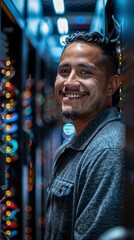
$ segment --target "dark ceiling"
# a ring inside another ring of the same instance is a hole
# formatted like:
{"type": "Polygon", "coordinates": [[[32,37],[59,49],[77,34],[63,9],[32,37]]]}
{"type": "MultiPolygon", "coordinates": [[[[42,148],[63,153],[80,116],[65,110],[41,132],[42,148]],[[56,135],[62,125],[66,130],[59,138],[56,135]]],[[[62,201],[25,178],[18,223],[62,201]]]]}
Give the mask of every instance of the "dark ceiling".
{"type": "Polygon", "coordinates": [[[70,34],[76,31],[89,31],[90,29],[91,22],[95,12],[96,4],[97,0],[64,0],[65,9],[65,13],[63,14],[56,14],[54,10],[53,1],[51,0],[41,0],[42,5],[43,9],[43,17],[46,18],[50,18],[52,22],[53,29],[49,38],[48,43],[48,47],[50,54],[55,62],[58,62],[59,57],[61,53],[62,49],[60,45],[59,38],[60,40],[60,34],[58,33],[57,24],[57,19],[60,17],[64,17],[67,19],[69,28],[69,34],[70,34]]]}
{"type": "MultiPolygon", "coordinates": [[[[77,14],[78,12],[82,13],[93,12],[95,7],[96,0],[73,0],[75,1],[69,0],[64,0],[66,13],[73,13],[77,14]]],[[[52,1],[48,0],[42,0],[43,8],[44,6],[44,12],[48,14],[50,15],[48,16],[53,16],[54,14],[53,4],[52,1]]]]}
{"type": "Polygon", "coordinates": [[[96,0],[64,0],[65,8],[65,14],[63,15],[56,15],[54,11],[53,2],[49,0],[41,0],[42,2],[43,8],[43,12],[44,16],[46,16],[51,17],[51,18],[53,21],[55,33],[56,33],[56,19],[59,17],[66,17],[68,21],[69,25],[69,33],[71,33],[78,30],[83,31],[88,31],[91,23],[92,17],[94,13],[96,4],[96,0]]]}
{"type": "Polygon", "coordinates": [[[64,34],[59,34],[57,26],[57,20],[62,17],[66,18],[68,22],[68,35],[76,31],[90,31],[90,27],[92,23],[92,20],[95,14],[96,5],[99,0],[64,0],[65,10],[65,14],[56,14],[54,10],[53,1],[51,0],[25,0],[27,1],[21,0],[17,1],[15,0],[9,1],[3,0],[3,1],[7,7],[12,9],[13,14],[21,26],[22,24],[24,28],[23,22],[23,18],[26,19],[27,16],[27,22],[24,21],[27,25],[27,28],[30,33],[29,35],[32,42],[37,48],[37,44],[39,48],[39,52],[43,57],[45,52],[49,52],[49,56],[51,56],[54,62],[58,62],[63,46],[62,47],[62,42],[64,42],[64,34]],[[14,4],[15,8],[12,8],[14,4]],[[22,16],[22,19],[19,17],[22,16]],[[39,6],[39,11],[38,9],[39,6]],[[47,32],[46,30],[47,27],[47,32]]]}

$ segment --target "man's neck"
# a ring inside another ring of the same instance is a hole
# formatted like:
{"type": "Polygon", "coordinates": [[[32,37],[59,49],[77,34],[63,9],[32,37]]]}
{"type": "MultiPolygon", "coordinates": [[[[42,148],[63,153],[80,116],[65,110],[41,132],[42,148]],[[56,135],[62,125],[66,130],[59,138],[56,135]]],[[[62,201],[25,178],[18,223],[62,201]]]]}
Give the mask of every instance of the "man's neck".
{"type": "MultiPolygon", "coordinates": [[[[101,109],[101,111],[84,118],[78,118],[74,120],[73,121],[76,131],[76,135],[78,136],[90,122],[98,115],[107,108],[103,108],[105,109],[101,109]]],[[[111,106],[106,106],[109,107],[111,106]]]]}
{"type": "Polygon", "coordinates": [[[75,119],[73,122],[75,126],[76,131],[76,135],[79,135],[83,130],[89,123],[90,122],[95,118],[95,116],[91,118],[90,116],[90,119],[86,118],[87,119],[75,119]]]}

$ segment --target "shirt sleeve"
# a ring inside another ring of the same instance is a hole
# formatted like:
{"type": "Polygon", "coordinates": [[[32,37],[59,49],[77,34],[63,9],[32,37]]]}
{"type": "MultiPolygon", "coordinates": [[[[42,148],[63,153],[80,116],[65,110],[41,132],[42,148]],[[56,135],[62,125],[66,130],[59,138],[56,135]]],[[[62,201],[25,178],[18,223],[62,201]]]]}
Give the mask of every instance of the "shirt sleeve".
{"type": "Polygon", "coordinates": [[[81,171],[78,178],[77,198],[76,209],[76,213],[74,225],[74,240],[97,240],[101,234],[112,227],[121,225],[123,221],[123,200],[124,178],[124,151],[119,149],[107,149],[101,152],[100,152],[93,157],[91,161],[89,161],[88,156],[86,156],[86,162],[90,162],[89,163],[84,166],[81,171]]]}

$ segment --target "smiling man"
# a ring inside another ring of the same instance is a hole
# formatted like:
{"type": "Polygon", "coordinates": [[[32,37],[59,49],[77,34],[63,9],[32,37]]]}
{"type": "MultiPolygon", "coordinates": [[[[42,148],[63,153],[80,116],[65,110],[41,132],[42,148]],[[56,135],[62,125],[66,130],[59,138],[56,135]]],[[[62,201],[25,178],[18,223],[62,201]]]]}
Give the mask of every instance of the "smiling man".
{"type": "Polygon", "coordinates": [[[62,145],[58,150],[55,155],[52,175],[50,179],[48,190],[47,209],[46,240],[96,240],[105,231],[112,227],[123,224],[123,193],[124,171],[125,128],[119,119],[117,109],[112,106],[112,97],[118,88],[120,83],[120,78],[117,74],[118,63],[115,54],[115,50],[112,43],[105,37],[97,32],[86,33],[84,32],[77,32],[66,38],[65,45],[59,64],[55,85],[55,93],[57,100],[61,107],[62,115],[66,120],[73,121],[76,129],[76,135],[67,143],[62,145]]]}

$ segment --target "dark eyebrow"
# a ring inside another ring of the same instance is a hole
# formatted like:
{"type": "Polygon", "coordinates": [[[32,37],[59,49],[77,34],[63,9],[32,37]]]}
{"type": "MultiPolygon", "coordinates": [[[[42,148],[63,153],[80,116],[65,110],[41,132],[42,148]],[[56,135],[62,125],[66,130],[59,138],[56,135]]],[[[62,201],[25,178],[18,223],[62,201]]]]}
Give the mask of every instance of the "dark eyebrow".
{"type": "Polygon", "coordinates": [[[64,64],[59,64],[58,68],[62,67],[71,66],[67,63],[62,63],[64,64]]]}
{"type": "Polygon", "coordinates": [[[84,63],[77,65],[81,67],[87,68],[93,71],[98,71],[98,69],[97,68],[93,66],[88,64],[82,64],[84,63]]]}
{"type": "MultiPolygon", "coordinates": [[[[92,71],[98,71],[98,69],[97,68],[93,66],[88,64],[81,63],[77,65],[80,67],[82,67],[87,68],[92,71]]],[[[67,63],[62,63],[64,64],[59,64],[58,69],[61,67],[67,67],[71,65],[67,63]]]]}

